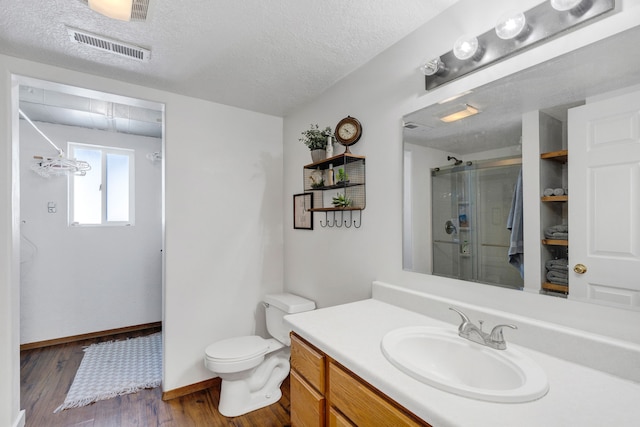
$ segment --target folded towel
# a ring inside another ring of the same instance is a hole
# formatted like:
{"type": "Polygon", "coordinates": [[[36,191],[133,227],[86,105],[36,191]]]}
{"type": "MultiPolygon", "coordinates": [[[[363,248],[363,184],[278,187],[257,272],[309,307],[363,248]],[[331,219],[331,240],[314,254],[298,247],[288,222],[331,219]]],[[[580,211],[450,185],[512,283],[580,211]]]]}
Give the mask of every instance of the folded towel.
{"type": "Polygon", "coordinates": [[[553,191],[553,195],[556,196],[560,196],[564,195],[564,189],[560,188],[555,188],[553,191]]]}
{"type": "Polygon", "coordinates": [[[554,192],[554,189],[552,188],[546,188],[545,190],[544,188],[543,195],[547,197],[549,196],[552,196],[554,192]]]}
{"type": "Polygon", "coordinates": [[[561,258],[557,259],[553,259],[546,261],[545,266],[548,269],[554,269],[558,268],[563,269],[567,269],[568,267],[568,259],[564,258],[561,258]]]}
{"type": "Polygon", "coordinates": [[[546,228],[544,232],[545,237],[549,239],[566,240],[568,239],[568,226],[564,224],[560,224],[562,225],[557,225],[546,228]]]}
{"type": "Polygon", "coordinates": [[[552,283],[565,285],[568,284],[568,274],[566,274],[554,271],[549,271],[546,275],[547,280],[552,283]]]}

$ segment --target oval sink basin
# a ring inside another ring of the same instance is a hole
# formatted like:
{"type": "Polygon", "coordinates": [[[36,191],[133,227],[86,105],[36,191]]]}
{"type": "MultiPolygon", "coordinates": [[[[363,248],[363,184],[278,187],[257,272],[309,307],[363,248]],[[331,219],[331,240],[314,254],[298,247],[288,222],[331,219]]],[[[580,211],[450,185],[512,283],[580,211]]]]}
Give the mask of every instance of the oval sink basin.
{"type": "Polygon", "coordinates": [[[546,374],[538,364],[530,358],[517,350],[509,347],[505,350],[496,350],[470,341],[458,336],[457,331],[434,327],[416,326],[392,330],[384,336],[381,343],[382,352],[393,365],[405,373],[422,382],[442,390],[463,396],[491,402],[528,402],[544,396],[549,388],[546,374]]]}

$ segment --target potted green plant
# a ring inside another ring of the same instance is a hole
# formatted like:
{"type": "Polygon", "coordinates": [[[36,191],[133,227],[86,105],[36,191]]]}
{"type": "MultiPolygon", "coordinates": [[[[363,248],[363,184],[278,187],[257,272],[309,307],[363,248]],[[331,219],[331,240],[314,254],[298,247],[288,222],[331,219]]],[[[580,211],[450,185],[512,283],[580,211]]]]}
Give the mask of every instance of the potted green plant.
{"type": "Polygon", "coordinates": [[[341,193],[340,193],[335,196],[334,196],[332,200],[332,204],[337,208],[346,208],[352,205],[352,200],[345,195],[347,194],[341,193]]]}
{"type": "Polygon", "coordinates": [[[343,168],[339,168],[337,173],[336,180],[337,184],[346,184],[349,182],[349,178],[347,173],[346,172],[343,168]]]}
{"type": "Polygon", "coordinates": [[[314,163],[326,159],[326,149],[328,138],[333,136],[332,128],[328,126],[324,129],[320,129],[318,124],[311,124],[309,129],[302,132],[303,137],[298,140],[302,142],[308,147],[311,152],[312,160],[314,163]]]}

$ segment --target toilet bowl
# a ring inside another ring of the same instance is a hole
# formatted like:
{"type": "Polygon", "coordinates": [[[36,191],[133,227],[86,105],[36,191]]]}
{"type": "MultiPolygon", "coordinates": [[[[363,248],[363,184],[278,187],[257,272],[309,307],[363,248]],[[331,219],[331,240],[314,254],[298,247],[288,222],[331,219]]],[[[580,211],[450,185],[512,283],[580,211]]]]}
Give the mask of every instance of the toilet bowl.
{"type": "Polygon", "coordinates": [[[290,370],[290,343],[289,332],[284,323],[284,315],[301,312],[315,309],[315,302],[292,294],[285,293],[265,295],[264,301],[267,329],[273,338],[265,338],[254,335],[231,338],[212,343],[205,350],[204,364],[207,368],[218,375],[222,380],[218,410],[223,415],[229,417],[238,416],[277,402],[282,396],[280,387],[290,370]]]}

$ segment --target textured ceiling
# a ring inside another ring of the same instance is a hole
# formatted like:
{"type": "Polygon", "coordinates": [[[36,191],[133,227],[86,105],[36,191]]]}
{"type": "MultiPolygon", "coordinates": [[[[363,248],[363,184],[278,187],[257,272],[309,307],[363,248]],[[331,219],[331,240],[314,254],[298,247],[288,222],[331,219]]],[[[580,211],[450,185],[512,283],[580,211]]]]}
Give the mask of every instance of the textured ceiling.
{"type": "Polygon", "coordinates": [[[188,1],[150,0],[147,22],[124,22],[113,20],[93,12],[80,0],[0,0],[0,53],[107,77],[273,115],[283,116],[308,102],[345,76],[431,19],[458,0],[287,0],[271,1],[249,0],[198,0],[188,1]],[[151,61],[140,62],[70,42],[65,26],[70,26],[151,50],[151,61]]]}

